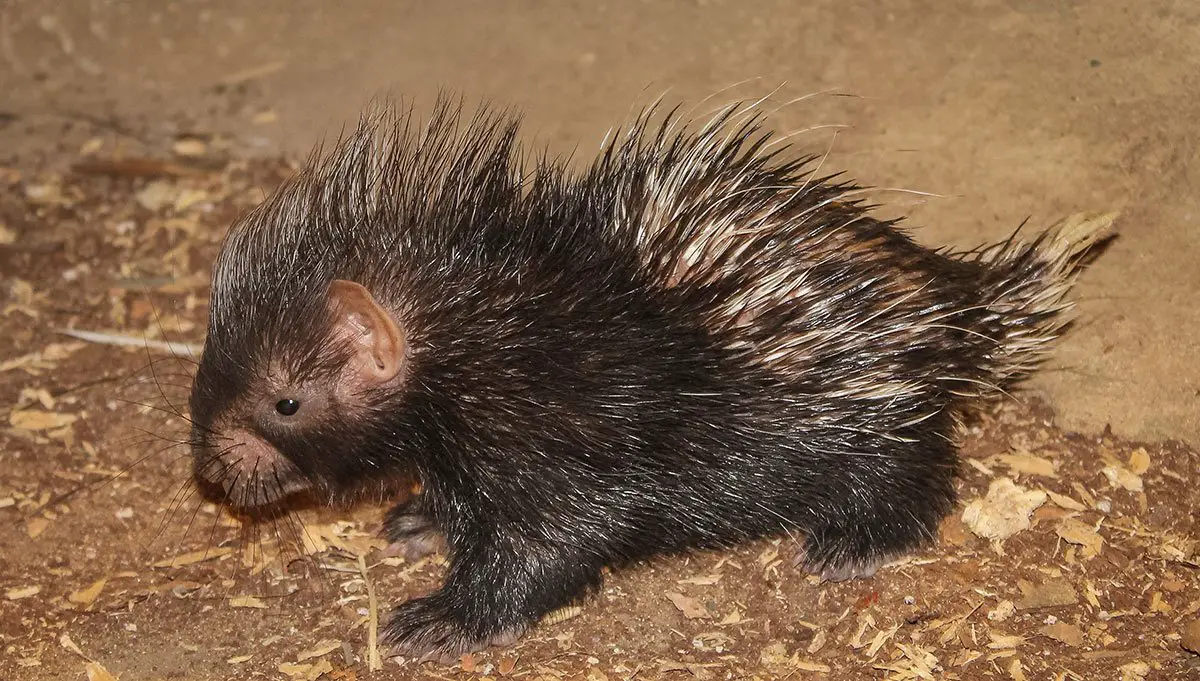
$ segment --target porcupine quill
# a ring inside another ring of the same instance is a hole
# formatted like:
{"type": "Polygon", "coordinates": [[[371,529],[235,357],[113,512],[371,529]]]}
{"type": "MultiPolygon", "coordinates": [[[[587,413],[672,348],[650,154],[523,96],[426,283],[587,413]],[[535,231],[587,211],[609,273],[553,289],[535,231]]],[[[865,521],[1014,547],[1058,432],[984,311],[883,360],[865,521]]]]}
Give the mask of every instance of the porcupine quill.
{"type": "Polygon", "coordinates": [[[872,574],[879,563],[927,543],[954,503],[955,437],[963,410],[1006,389],[1038,365],[1067,321],[1068,293],[1087,250],[1110,233],[1114,215],[1069,221],[1036,237],[960,253],[919,247],[894,222],[873,218],[859,186],[818,174],[819,158],[793,155],[765,127],[758,107],[735,103],[704,123],[649,109],[580,172],[543,156],[530,165],[518,150],[516,117],[486,108],[467,118],[459,105],[442,99],[426,124],[392,107],[367,116],[327,154],[319,154],[229,231],[214,267],[209,332],[191,396],[196,477],[239,507],[266,506],[300,490],[334,502],[380,492],[405,475],[417,476],[422,493],[388,513],[388,539],[421,547],[440,535],[451,562],[442,588],[396,607],[384,636],[399,654],[444,658],[515,640],[547,612],[576,603],[601,581],[601,570],[666,553],[727,546],[785,532],[803,539],[803,566],[833,580],[872,574]]]}

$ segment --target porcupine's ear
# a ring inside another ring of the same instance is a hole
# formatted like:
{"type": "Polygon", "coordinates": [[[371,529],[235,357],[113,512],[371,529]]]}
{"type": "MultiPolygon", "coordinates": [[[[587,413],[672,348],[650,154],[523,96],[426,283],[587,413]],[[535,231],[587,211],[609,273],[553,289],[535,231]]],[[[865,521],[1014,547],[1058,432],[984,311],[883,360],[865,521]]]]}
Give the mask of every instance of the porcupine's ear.
{"type": "Polygon", "coordinates": [[[349,343],[352,351],[349,363],[357,381],[369,386],[385,383],[396,377],[403,368],[406,354],[406,343],[403,332],[390,313],[381,306],[364,286],[347,280],[333,280],[328,289],[328,303],[334,315],[333,336],[337,339],[349,343]]]}

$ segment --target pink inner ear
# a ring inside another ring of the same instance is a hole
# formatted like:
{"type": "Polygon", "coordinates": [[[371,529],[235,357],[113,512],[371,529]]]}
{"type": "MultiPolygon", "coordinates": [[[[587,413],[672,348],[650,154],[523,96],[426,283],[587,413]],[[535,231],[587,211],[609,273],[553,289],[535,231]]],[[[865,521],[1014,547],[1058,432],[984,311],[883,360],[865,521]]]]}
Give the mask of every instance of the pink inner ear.
{"type": "Polygon", "coordinates": [[[403,332],[391,314],[381,306],[366,288],[357,283],[345,280],[334,280],[329,287],[329,304],[336,317],[333,332],[336,337],[349,342],[354,349],[349,366],[359,380],[371,384],[380,384],[392,380],[403,370],[406,351],[406,344],[403,332]]]}

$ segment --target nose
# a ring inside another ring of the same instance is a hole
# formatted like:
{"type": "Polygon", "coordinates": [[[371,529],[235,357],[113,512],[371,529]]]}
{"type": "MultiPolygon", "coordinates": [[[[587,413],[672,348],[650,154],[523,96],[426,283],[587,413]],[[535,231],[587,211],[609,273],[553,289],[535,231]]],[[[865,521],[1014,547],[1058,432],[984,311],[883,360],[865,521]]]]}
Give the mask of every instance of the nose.
{"type": "Polygon", "coordinates": [[[194,474],[200,482],[223,489],[225,501],[235,506],[254,506],[272,503],[289,494],[307,489],[310,485],[298,468],[276,448],[261,437],[245,429],[239,428],[218,434],[210,434],[199,441],[193,451],[194,474]]]}

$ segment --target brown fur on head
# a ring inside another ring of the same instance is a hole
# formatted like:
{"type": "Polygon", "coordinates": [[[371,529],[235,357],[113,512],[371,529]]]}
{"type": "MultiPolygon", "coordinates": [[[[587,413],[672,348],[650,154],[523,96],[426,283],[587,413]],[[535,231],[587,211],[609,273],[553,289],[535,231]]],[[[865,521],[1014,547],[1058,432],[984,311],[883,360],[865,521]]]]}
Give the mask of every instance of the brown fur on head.
{"type": "Polygon", "coordinates": [[[408,421],[420,422],[409,410],[413,389],[421,386],[419,362],[437,334],[447,334],[448,305],[460,300],[450,286],[471,256],[446,247],[457,240],[470,245],[495,242],[481,230],[505,230],[522,199],[520,174],[516,170],[515,121],[509,116],[483,112],[469,121],[460,116],[460,105],[444,99],[426,124],[417,126],[406,113],[388,106],[371,113],[327,154],[318,152],[264,201],[230,228],[214,264],[208,336],[191,396],[195,468],[198,479],[219,485],[225,500],[237,505],[270,504],[295,489],[309,489],[326,501],[352,501],[372,492],[389,494],[395,480],[410,475],[411,457],[395,452],[408,421]],[[285,416],[276,409],[282,400],[298,401],[295,414],[285,416]]]}
{"type": "Polygon", "coordinates": [[[408,355],[404,333],[391,314],[381,306],[363,285],[347,280],[333,280],[326,295],[328,320],[324,333],[328,367],[334,368],[314,376],[299,375],[284,363],[274,362],[267,370],[248,383],[244,391],[213,416],[206,432],[199,433],[195,470],[201,480],[222,489],[228,501],[237,506],[250,507],[275,503],[287,495],[313,488],[312,472],[301,468],[296,457],[285,456],[279,449],[287,442],[310,438],[313,434],[336,427],[348,416],[368,408],[370,392],[400,387],[408,355]]]}

